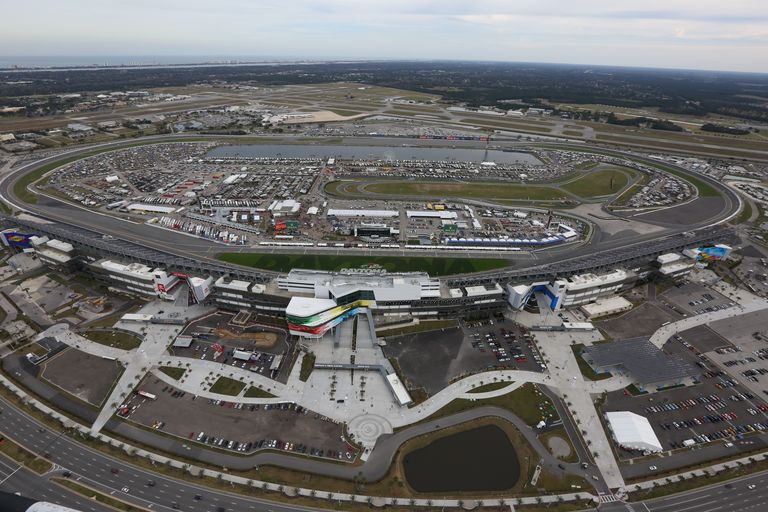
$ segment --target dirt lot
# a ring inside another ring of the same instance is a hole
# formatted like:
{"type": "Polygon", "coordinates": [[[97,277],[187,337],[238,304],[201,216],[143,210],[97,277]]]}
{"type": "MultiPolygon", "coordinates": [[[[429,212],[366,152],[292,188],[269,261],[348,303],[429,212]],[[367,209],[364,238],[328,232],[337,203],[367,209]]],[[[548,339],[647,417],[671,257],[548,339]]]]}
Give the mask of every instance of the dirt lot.
{"type": "Polygon", "coordinates": [[[87,354],[83,352],[72,348],[68,348],[46,363],[41,374],[42,377],[82,400],[96,406],[100,406],[107,396],[114,383],[119,377],[123,370],[116,362],[87,354]]]}
{"type": "Polygon", "coordinates": [[[285,331],[270,327],[252,323],[242,326],[231,323],[235,315],[228,313],[220,312],[195,322],[186,327],[182,333],[184,335],[191,335],[197,339],[220,344],[230,349],[256,350],[277,355],[287,353],[290,347],[285,331]]]}
{"type": "Polygon", "coordinates": [[[532,349],[526,345],[521,334],[510,321],[501,323],[494,322],[494,325],[476,323],[471,326],[464,325],[460,328],[406,335],[390,339],[383,350],[388,357],[396,357],[404,375],[416,386],[423,386],[431,396],[446,387],[451,380],[462,374],[472,373],[493,367],[537,371],[541,371],[534,358],[532,349]],[[526,357],[525,362],[516,362],[511,356],[509,361],[500,361],[490,345],[491,340],[509,356],[517,350],[526,357]],[[504,338],[502,329],[509,333],[514,338],[504,338]],[[492,335],[492,340],[485,336],[492,335]]]}
{"type": "Polygon", "coordinates": [[[164,422],[163,431],[194,441],[200,432],[213,436],[239,442],[253,442],[277,439],[297,445],[303,444],[310,448],[319,448],[325,450],[348,451],[347,443],[341,441],[342,427],[309,411],[305,414],[272,406],[267,410],[262,406],[251,411],[250,406],[237,409],[230,401],[216,406],[206,399],[196,399],[188,393],[181,396],[173,397],[175,389],[152,377],[148,377],[141,384],[141,389],[159,397],[154,401],[135,396],[129,401],[130,407],[138,406],[129,416],[129,420],[150,426],[159,421],[164,422]]]}
{"type": "Polygon", "coordinates": [[[663,323],[677,319],[672,314],[651,303],[644,303],[629,312],[619,317],[603,321],[595,322],[595,325],[613,339],[624,339],[639,336],[652,335],[663,323]]]}

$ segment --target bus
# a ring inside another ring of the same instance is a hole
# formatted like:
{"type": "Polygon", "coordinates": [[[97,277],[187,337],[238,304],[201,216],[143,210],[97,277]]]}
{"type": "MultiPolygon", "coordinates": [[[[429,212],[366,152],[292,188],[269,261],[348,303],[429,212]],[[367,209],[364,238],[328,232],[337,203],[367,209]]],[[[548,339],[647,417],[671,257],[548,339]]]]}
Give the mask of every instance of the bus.
{"type": "Polygon", "coordinates": [[[157,396],[143,390],[139,390],[137,394],[145,398],[152,400],[157,400],[157,396]]]}

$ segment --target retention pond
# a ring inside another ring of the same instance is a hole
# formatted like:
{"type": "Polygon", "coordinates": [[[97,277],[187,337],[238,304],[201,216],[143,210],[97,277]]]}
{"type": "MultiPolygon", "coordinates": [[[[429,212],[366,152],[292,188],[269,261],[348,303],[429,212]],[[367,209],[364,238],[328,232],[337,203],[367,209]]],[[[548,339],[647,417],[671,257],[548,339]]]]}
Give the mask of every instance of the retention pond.
{"type": "Polygon", "coordinates": [[[406,480],[415,491],[428,493],[443,492],[498,491],[511,489],[520,478],[520,466],[515,449],[505,432],[496,425],[487,425],[441,438],[424,447],[407,454],[403,461],[406,480]]]}

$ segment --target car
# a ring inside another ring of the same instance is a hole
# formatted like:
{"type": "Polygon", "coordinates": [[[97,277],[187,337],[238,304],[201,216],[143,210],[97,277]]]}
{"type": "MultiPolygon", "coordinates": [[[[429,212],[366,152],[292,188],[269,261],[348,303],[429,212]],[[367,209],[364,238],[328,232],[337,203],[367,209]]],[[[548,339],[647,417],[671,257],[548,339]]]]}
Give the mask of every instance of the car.
{"type": "Polygon", "coordinates": [[[153,487],[157,484],[156,483],[154,480],[148,480],[147,482],[147,486],[149,487],[153,487]]]}
{"type": "Polygon", "coordinates": [[[110,472],[113,474],[117,474],[119,473],[119,469],[115,468],[111,468],[110,472]]]}
{"type": "Polygon", "coordinates": [[[658,466],[653,465],[649,466],[649,470],[654,471],[655,471],[659,468],[656,467],[658,466]]]}
{"type": "Polygon", "coordinates": [[[754,490],[756,487],[756,485],[755,484],[751,484],[746,487],[750,490],[754,490]]]}
{"type": "Polygon", "coordinates": [[[122,487],[122,492],[127,493],[131,492],[129,491],[131,490],[127,487],[122,487]]]}

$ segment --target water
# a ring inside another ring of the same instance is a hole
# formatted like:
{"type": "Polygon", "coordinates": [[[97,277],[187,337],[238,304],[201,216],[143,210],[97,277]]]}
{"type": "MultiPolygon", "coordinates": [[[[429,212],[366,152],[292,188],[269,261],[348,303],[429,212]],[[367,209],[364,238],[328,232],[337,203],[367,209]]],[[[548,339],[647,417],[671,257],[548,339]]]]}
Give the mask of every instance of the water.
{"type": "Polygon", "coordinates": [[[520,478],[520,465],[514,447],[502,429],[492,424],[448,436],[437,440],[425,447],[414,451],[406,455],[403,462],[406,479],[409,485],[418,492],[459,492],[500,491],[512,488],[520,478]]]}
{"type": "Polygon", "coordinates": [[[487,152],[483,149],[384,146],[320,145],[258,144],[256,145],[231,145],[214,148],[206,155],[211,158],[236,157],[256,158],[263,157],[288,157],[305,158],[310,157],[346,159],[395,160],[416,160],[472,162],[492,161],[501,164],[541,164],[539,160],[529,153],[492,150],[487,152]]]}

